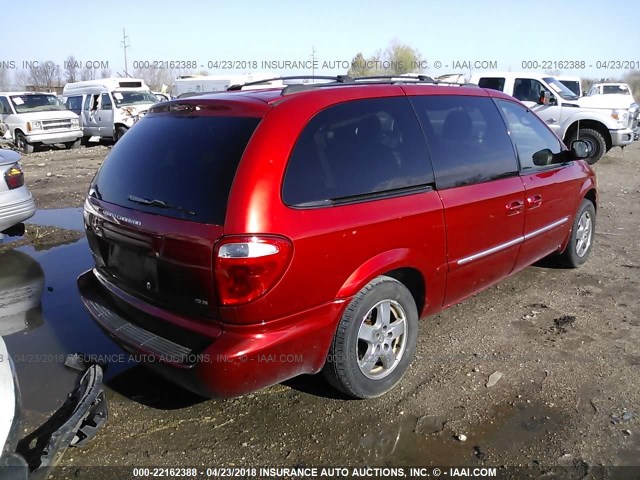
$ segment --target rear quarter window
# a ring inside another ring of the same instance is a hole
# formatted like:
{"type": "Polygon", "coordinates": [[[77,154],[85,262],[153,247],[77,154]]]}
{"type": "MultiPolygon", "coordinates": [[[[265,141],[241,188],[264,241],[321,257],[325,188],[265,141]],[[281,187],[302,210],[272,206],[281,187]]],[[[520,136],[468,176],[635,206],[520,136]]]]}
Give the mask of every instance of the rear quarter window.
{"type": "Polygon", "coordinates": [[[515,152],[505,124],[496,106],[490,98],[484,97],[453,95],[439,95],[437,96],[417,96],[411,98],[427,138],[431,153],[437,189],[441,189],[469,185],[493,180],[517,174],[518,166],[515,152]]]}
{"type": "Polygon", "coordinates": [[[299,137],[288,163],[282,190],[283,201],[290,206],[304,206],[324,201],[350,199],[363,195],[373,195],[431,184],[434,178],[425,140],[414,112],[405,97],[356,100],[339,104],[325,109],[312,118],[299,137]]]}
{"type": "Polygon", "coordinates": [[[93,187],[96,196],[101,200],[125,207],[161,215],[209,224],[223,224],[231,185],[240,160],[248,142],[259,122],[258,118],[158,114],[145,116],[120,139],[109,154],[94,180],[93,187]],[[153,200],[159,200],[167,204],[169,208],[160,208],[131,201],[131,197],[153,200]]]}

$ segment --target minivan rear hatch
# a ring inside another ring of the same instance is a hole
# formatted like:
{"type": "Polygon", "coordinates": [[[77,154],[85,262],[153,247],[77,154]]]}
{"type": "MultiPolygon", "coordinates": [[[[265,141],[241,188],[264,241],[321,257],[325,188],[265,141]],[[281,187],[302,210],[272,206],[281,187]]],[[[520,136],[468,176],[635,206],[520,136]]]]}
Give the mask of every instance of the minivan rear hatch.
{"type": "Polygon", "coordinates": [[[234,110],[232,106],[210,104],[199,107],[194,103],[174,103],[159,110],[154,109],[123,136],[113,148],[93,180],[85,207],[85,225],[90,246],[96,261],[96,268],[102,279],[147,303],[197,319],[216,317],[216,297],[213,284],[213,250],[215,241],[222,235],[228,197],[236,170],[246,146],[261,119],[256,110],[234,110]]]}

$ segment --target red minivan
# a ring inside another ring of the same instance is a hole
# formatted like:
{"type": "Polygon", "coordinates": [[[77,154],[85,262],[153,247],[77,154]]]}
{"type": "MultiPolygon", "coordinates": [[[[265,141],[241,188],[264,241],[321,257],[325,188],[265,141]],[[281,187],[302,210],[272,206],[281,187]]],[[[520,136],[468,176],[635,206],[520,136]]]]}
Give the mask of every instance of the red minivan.
{"type": "Polygon", "coordinates": [[[419,79],[338,79],[334,82],[205,95],[157,104],[113,148],[91,183],[84,209],[86,232],[96,265],[77,280],[82,299],[92,318],[120,344],[178,383],[201,394],[218,397],[238,396],[301,374],[323,372],[333,386],[355,398],[372,398],[389,391],[401,378],[415,354],[419,318],[433,314],[552,254],[570,268],[586,262],[593,243],[597,198],[595,173],[581,159],[588,156],[588,144],[576,140],[569,150],[539,118],[518,101],[500,92],[476,87],[441,85],[419,79]]]}

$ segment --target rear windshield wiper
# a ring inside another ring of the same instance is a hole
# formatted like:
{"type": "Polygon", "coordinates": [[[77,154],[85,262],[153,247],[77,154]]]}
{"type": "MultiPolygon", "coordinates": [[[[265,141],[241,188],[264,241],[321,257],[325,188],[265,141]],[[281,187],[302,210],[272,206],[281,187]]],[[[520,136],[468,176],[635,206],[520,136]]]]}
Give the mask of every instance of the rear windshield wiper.
{"type": "Polygon", "coordinates": [[[170,209],[177,210],[192,216],[196,216],[197,213],[186,209],[180,206],[173,205],[161,200],[157,199],[150,199],[133,195],[129,195],[128,200],[132,202],[154,207],[165,209],[170,209]]]}

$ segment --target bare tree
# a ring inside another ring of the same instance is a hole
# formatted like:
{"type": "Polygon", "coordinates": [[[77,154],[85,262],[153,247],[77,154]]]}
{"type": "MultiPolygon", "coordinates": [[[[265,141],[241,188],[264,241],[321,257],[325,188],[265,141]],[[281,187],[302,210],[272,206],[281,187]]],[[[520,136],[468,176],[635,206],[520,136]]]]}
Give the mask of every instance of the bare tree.
{"type": "Polygon", "coordinates": [[[82,81],[93,80],[96,78],[96,74],[97,72],[95,68],[92,68],[88,66],[86,66],[82,69],[80,77],[82,81]]]}
{"type": "Polygon", "coordinates": [[[112,76],[112,73],[110,69],[103,69],[101,72],[101,78],[108,78],[112,76]]]}
{"type": "Polygon", "coordinates": [[[640,102],[640,70],[630,70],[623,76],[623,80],[630,86],[636,102],[640,102]]]}
{"type": "Polygon", "coordinates": [[[26,89],[28,82],[29,75],[28,74],[25,70],[19,70],[15,75],[14,81],[14,85],[19,89],[21,90],[26,89]]]}
{"type": "Polygon", "coordinates": [[[9,90],[10,84],[10,72],[9,70],[4,68],[0,68],[0,91],[4,91],[9,90]]]}
{"type": "Polygon", "coordinates": [[[51,61],[41,61],[30,67],[28,80],[30,84],[34,86],[35,89],[50,88],[60,86],[61,82],[61,73],[60,66],[51,61]]]}
{"type": "Polygon", "coordinates": [[[65,77],[66,82],[70,83],[78,81],[79,77],[79,63],[73,55],[69,55],[64,63],[65,77]]]}
{"type": "Polygon", "coordinates": [[[174,70],[170,69],[136,69],[133,77],[143,79],[146,84],[153,90],[160,91],[163,85],[170,87],[173,81],[175,74],[174,70]]]}
{"type": "Polygon", "coordinates": [[[582,91],[586,93],[591,89],[592,85],[598,82],[598,80],[594,78],[583,78],[585,77],[581,78],[581,85],[582,91]]]}

